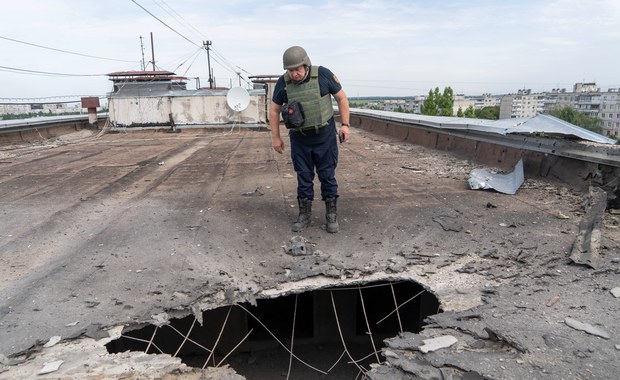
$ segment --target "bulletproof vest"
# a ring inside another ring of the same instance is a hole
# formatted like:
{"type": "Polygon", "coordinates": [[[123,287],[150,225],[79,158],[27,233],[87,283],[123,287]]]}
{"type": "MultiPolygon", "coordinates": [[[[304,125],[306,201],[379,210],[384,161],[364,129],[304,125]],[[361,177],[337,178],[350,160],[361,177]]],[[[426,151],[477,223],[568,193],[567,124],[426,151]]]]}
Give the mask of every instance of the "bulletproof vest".
{"type": "Polygon", "coordinates": [[[284,75],[288,100],[289,102],[298,101],[302,105],[305,116],[305,121],[301,128],[302,129],[314,128],[318,129],[326,125],[328,121],[332,118],[334,113],[330,94],[321,97],[318,76],[319,66],[310,66],[310,80],[301,84],[295,84],[286,72],[284,75]]]}

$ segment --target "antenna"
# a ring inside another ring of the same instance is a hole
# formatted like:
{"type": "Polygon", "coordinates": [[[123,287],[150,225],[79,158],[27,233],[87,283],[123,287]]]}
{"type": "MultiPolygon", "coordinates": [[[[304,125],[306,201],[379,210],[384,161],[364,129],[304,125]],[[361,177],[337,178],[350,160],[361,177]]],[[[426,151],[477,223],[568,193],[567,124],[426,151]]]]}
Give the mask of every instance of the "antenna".
{"type": "Polygon", "coordinates": [[[229,90],[226,97],[228,106],[235,112],[240,112],[244,110],[248,107],[250,99],[249,94],[244,88],[240,87],[234,87],[229,90]]]}
{"type": "Polygon", "coordinates": [[[151,41],[152,59],[152,63],[153,71],[156,71],[155,62],[154,51],[153,34],[154,33],[150,32],[151,41]]]}
{"type": "Polygon", "coordinates": [[[146,70],[145,63],[144,46],[143,41],[143,37],[141,36],[139,37],[140,39],[141,52],[142,56],[141,65],[142,71],[144,71],[146,70]]]}
{"type": "Polygon", "coordinates": [[[209,88],[214,88],[214,80],[212,76],[212,73],[210,63],[210,53],[209,55],[210,48],[208,48],[212,45],[212,41],[203,41],[203,46],[207,52],[207,56],[209,76],[209,88]]]}

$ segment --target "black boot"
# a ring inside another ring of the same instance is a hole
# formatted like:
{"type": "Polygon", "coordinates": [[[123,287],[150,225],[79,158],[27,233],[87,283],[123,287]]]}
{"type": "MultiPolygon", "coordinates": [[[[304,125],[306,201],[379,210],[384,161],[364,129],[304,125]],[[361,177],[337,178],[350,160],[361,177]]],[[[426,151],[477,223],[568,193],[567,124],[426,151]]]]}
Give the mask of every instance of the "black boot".
{"type": "Polygon", "coordinates": [[[309,225],[311,220],[311,214],[312,200],[305,198],[298,198],[299,212],[299,216],[298,214],[297,220],[292,223],[292,232],[299,232],[309,225]]]}
{"type": "Polygon", "coordinates": [[[336,233],[339,231],[339,227],[337,219],[337,208],[336,204],[337,198],[333,197],[325,198],[326,212],[326,230],[330,233],[336,233]]]}

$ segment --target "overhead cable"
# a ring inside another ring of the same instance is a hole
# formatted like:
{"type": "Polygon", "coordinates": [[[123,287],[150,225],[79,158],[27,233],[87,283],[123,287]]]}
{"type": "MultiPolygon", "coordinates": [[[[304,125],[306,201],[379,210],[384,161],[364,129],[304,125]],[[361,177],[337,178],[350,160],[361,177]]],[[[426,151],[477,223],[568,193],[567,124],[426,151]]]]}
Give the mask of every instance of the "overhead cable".
{"type": "MultiPolygon", "coordinates": [[[[153,2],[163,10],[175,20],[180,25],[184,27],[198,37],[206,41],[206,39],[203,34],[168,4],[167,4],[165,0],[153,0],[153,2]],[[162,5],[163,5],[171,11],[166,10],[162,5]],[[180,18],[183,22],[178,19],[180,18]],[[170,13],[173,12],[174,14],[170,13]]],[[[224,68],[237,75],[241,72],[237,71],[240,70],[250,75],[247,71],[234,64],[234,63],[227,59],[220,53],[215,49],[211,46],[211,50],[214,54],[214,61],[219,64],[224,68]],[[216,60],[217,56],[220,60],[216,60]]]]}
{"type": "Polygon", "coordinates": [[[154,0],[152,1],[157,5],[169,15],[173,18],[182,26],[199,38],[199,39],[204,40],[205,38],[199,30],[197,29],[188,21],[163,0],[158,1],[154,0]],[[170,11],[164,8],[159,2],[166,6],[170,11]],[[183,22],[178,19],[180,18],[183,22]],[[173,12],[174,14],[170,13],[173,12]]]}
{"type": "Polygon", "coordinates": [[[197,44],[186,37],[164,22],[137,2],[135,0],[131,0],[131,1],[142,9],[165,26],[178,35],[195,46],[199,47],[201,46],[197,44]]]}
{"type": "Polygon", "coordinates": [[[11,67],[4,66],[0,66],[0,69],[3,69],[5,71],[22,73],[27,74],[45,75],[52,76],[76,77],[88,77],[103,76],[107,76],[107,74],[77,74],[59,73],[40,71],[23,69],[11,67]]]}
{"type": "Polygon", "coordinates": [[[116,59],[96,56],[78,53],[60,49],[54,48],[49,47],[31,43],[10,38],[2,36],[0,36],[0,39],[2,39],[23,44],[45,49],[76,55],[86,57],[106,60],[122,62],[135,62],[133,61],[116,59]]]}

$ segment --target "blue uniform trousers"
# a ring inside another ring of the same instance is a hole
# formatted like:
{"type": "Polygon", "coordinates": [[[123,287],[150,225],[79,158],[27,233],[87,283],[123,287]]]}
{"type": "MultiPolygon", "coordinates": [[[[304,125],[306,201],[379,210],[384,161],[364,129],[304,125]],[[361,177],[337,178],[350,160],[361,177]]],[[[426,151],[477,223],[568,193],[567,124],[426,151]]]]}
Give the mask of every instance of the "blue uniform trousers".
{"type": "Polygon", "coordinates": [[[338,160],[338,148],[335,124],[332,118],[328,124],[318,130],[294,131],[290,130],[291,151],[291,155],[294,168],[297,174],[297,196],[300,198],[314,199],[314,186],[313,182],[315,174],[315,170],[321,184],[321,196],[323,200],[330,197],[338,197],[338,187],[335,175],[335,171],[338,160]]]}

